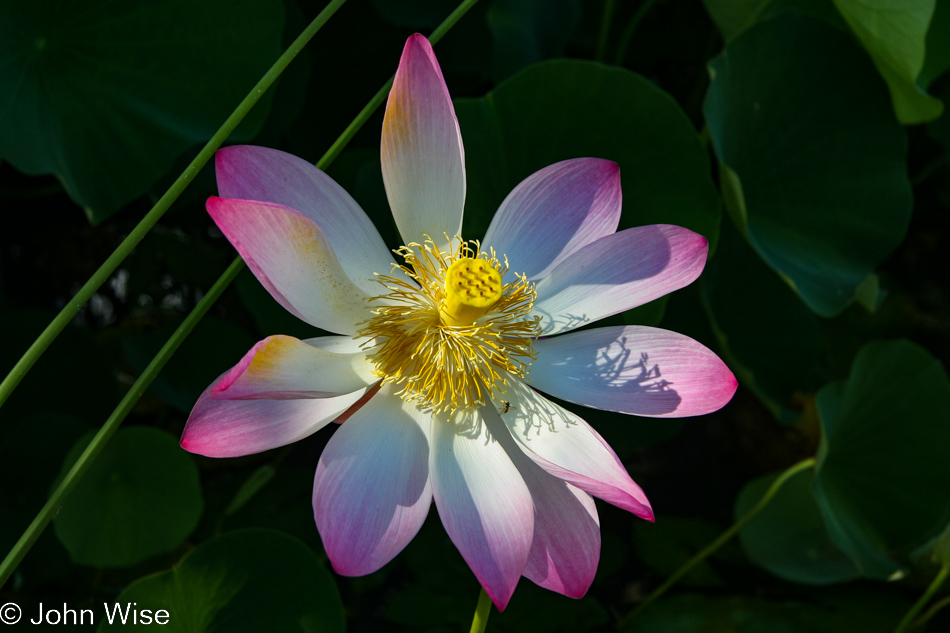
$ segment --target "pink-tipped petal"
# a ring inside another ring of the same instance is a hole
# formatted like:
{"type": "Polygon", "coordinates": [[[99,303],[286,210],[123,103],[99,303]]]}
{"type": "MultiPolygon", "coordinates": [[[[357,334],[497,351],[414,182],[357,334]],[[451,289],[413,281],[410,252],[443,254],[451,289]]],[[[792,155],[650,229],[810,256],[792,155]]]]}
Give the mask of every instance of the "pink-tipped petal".
{"type": "Polygon", "coordinates": [[[599,558],[601,539],[597,512],[591,496],[568,483],[547,473],[527,457],[517,446],[505,424],[492,406],[482,407],[481,413],[492,435],[506,450],[528,486],[535,508],[535,515],[533,539],[523,575],[540,586],[573,598],[579,598],[586,594],[595,576],[599,558]]]}
{"type": "Polygon", "coordinates": [[[267,338],[255,345],[245,356],[211,391],[211,397],[222,399],[278,399],[323,398],[352,393],[357,390],[378,382],[373,365],[358,347],[355,352],[341,353],[323,349],[322,343],[337,337],[323,337],[301,341],[290,336],[276,335],[267,338]]]}
{"type": "Polygon", "coordinates": [[[400,552],[416,534],[426,518],[432,499],[429,477],[429,441],[430,416],[394,394],[394,385],[386,385],[364,406],[338,428],[321,455],[314,482],[313,505],[315,520],[326,551],[335,571],[346,576],[365,575],[378,570],[400,552]]]}
{"type": "Polygon", "coordinates": [[[210,457],[237,457],[261,452],[295,442],[316,432],[332,421],[360,399],[366,389],[360,389],[350,394],[321,399],[275,400],[223,400],[212,398],[209,393],[226,374],[220,377],[200,396],[187,421],[180,443],[186,451],[210,457]]]}
{"type": "Polygon", "coordinates": [[[448,421],[442,416],[434,417],[430,464],[430,474],[436,506],[446,531],[498,609],[505,608],[525,567],[534,529],[534,508],[528,488],[503,446],[488,433],[477,412],[455,414],[468,420],[448,421]]]}
{"type": "Polygon", "coordinates": [[[498,209],[482,243],[483,248],[493,247],[499,255],[508,254],[514,271],[533,280],[546,277],[556,265],[584,246],[617,230],[621,211],[621,192],[619,167],[612,161],[594,158],[578,158],[553,164],[534,173],[515,187],[498,209]]]}
{"type": "Polygon", "coordinates": [[[251,146],[231,146],[216,152],[216,173],[219,195],[224,198],[263,201],[295,209],[316,223],[334,249],[344,270],[348,272],[354,283],[370,294],[376,294],[379,286],[374,280],[374,273],[389,273],[391,266],[392,256],[370,219],[347,192],[322,171],[305,160],[275,149],[251,146]]]}
{"type": "Polygon", "coordinates": [[[425,37],[416,33],[406,42],[388,101],[383,125],[381,149],[382,175],[395,222],[405,243],[422,242],[424,235],[429,235],[439,246],[448,247],[444,234],[451,238],[460,232],[466,187],[462,140],[453,105],[431,45],[425,37]]]}
{"type": "Polygon", "coordinates": [[[501,416],[521,450],[533,461],[549,474],[568,482],[591,494],[647,520],[653,520],[653,513],[648,500],[640,487],[633,481],[612,449],[583,419],[551,402],[516,377],[509,376],[506,398],[510,404],[509,412],[501,416]]]}
{"type": "Polygon", "coordinates": [[[333,249],[320,229],[313,221],[291,208],[267,203],[211,197],[207,203],[208,211],[218,226],[235,247],[256,276],[278,302],[297,317],[319,328],[342,334],[355,334],[359,324],[369,316],[368,302],[371,296],[354,283],[344,270],[333,249]]]}
{"type": "Polygon", "coordinates": [[[738,384],[733,374],[717,355],[701,344],[681,334],[647,326],[619,326],[592,329],[540,340],[534,346],[537,356],[530,373],[531,386],[568,401],[599,409],[650,417],[680,417],[702,415],[719,409],[732,399],[738,384]]]}
{"type": "MultiPolygon", "coordinates": [[[[534,314],[542,317],[542,333],[547,336],[570,330],[646,303],[687,285],[699,276],[704,266],[709,245],[704,237],[685,228],[669,225],[651,225],[628,229],[596,240],[561,261],[536,287],[538,298],[534,305],[534,314]]],[[[517,261],[511,261],[512,269],[517,269],[517,261]]]]}
{"type": "Polygon", "coordinates": [[[601,539],[598,517],[593,499],[589,494],[564,481],[554,477],[539,469],[539,480],[542,475],[548,478],[547,483],[533,482],[526,476],[536,507],[534,540],[523,575],[538,585],[572,598],[581,598],[586,594],[595,577],[599,560],[601,539]]]}

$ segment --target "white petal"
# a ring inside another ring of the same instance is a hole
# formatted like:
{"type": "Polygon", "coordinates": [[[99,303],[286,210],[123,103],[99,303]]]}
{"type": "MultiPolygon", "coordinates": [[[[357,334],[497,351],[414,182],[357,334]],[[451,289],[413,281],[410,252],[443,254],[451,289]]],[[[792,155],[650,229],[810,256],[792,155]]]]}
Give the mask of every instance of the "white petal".
{"type": "Polygon", "coordinates": [[[507,254],[512,271],[534,280],[547,276],[556,265],[587,244],[616,231],[621,213],[621,193],[619,167],[611,161],[594,158],[577,158],[556,163],[534,173],[516,186],[503,202],[494,216],[482,244],[483,248],[493,247],[500,256],[507,254]]]}
{"type": "Polygon", "coordinates": [[[381,149],[382,175],[395,222],[405,243],[421,242],[426,234],[445,250],[449,247],[444,234],[451,238],[460,232],[466,188],[462,140],[454,108],[437,61],[428,40],[417,34],[409,38],[404,49],[388,101],[383,126],[381,149]]]}
{"type": "Polygon", "coordinates": [[[237,457],[261,452],[289,444],[309,436],[327,425],[360,400],[367,389],[361,389],[353,393],[329,398],[285,400],[222,400],[210,397],[211,389],[225,376],[221,375],[200,397],[189,417],[181,438],[181,446],[190,452],[211,457],[237,457]]]}
{"type": "Polygon", "coordinates": [[[432,499],[429,477],[429,442],[430,416],[394,395],[393,385],[386,385],[365,405],[338,428],[321,455],[315,478],[313,497],[314,516],[328,556],[337,572],[350,577],[375,572],[398,554],[420,529],[427,515],[432,499]]]}
{"type": "Polygon", "coordinates": [[[342,267],[333,249],[320,229],[313,221],[292,209],[275,204],[211,197],[207,203],[208,211],[221,230],[242,256],[257,277],[279,303],[299,318],[317,327],[341,334],[355,334],[359,325],[370,316],[369,300],[371,296],[355,284],[342,267]]]}
{"type": "Polygon", "coordinates": [[[530,378],[532,386],[562,399],[600,409],[651,417],[678,417],[702,415],[719,409],[731,399],[737,387],[735,376],[717,355],[693,339],[677,333],[645,326],[617,326],[591,329],[539,340],[534,345],[537,357],[531,368],[530,378]]]}
{"type": "Polygon", "coordinates": [[[220,399],[277,399],[322,398],[351,393],[380,381],[374,373],[374,366],[358,346],[351,352],[337,352],[324,349],[324,344],[330,342],[336,349],[343,346],[337,339],[352,341],[349,337],[321,337],[302,341],[289,336],[274,335],[256,344],[244,357],[212,390],[211,396],[220,399]]]}
{"type": "Polygon", "coordinates": [[[530,551],[523,575],[542,587],[576,598],[583,596],[589,588],[595,576],[599,558],[601,540],[598,517],[593,499],[585,492],[540,468],[519,449],[496,409],[490,405],[479,410],[493,438],[501,443],[518,469],[530,491],[535,510],[534,532],[530,551]]]}
{"type": "Polygon", "coordinates": [[[444,415],[436,416],[433,422],[432,448],[430,469],[434,499],[446,531],[500,611],[505,608],[525,567],[534,529],[534,508],[527,486],[502,445],[488,433],[477,412],[469,412],[465,423],[456,424],[447,420],[444,415]]]}
{"type": "Polygon", "coordinates": [[[390,272],[393,257],[370,219],[347,192],[322,171],[307,161],[279,150],[250,146],[231,146],[217,151],[215,169],[220,197],[268,202],[295,209],[315,222],[333,248],[341,264],[356,285],[373,296],[380,290],[373,273],[386,274],[390,272]]]}
{"type": "Polygon", "coordinates": [[[653,518],[652,510],[642,489],[633,481],[612,449],[583,419],[549,401],[518,378],[509,375],[507,392],[504,396],[510,404],[510,410],[501,416],[521,449],[528,457],[551,475],[566,481],[591,494],[649,520],[653,518]]]}
{"type": "Polygon", "coordinates": [[[691,283],[701,274],[709,245],[704,237],[684,228],[667,225],[652,225],[627,229],[592,242],[561,261],[548,276],[537,283],[537,300],[534,305],[534,314],[542,316],[542,333],[547,336],[570,330],[646,303],[691,283]]]}

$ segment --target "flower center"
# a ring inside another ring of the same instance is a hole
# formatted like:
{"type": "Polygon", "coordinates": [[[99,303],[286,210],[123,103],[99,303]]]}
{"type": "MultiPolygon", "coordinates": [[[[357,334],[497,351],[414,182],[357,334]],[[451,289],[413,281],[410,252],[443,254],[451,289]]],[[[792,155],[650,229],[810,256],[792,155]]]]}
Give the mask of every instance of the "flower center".
{"type": "Polygon", "coordinates": [[[445,298],[441,307],[441,312],[443,323],[456,326],[469,325],[496,305],[502,296],[501,274],[485,260],[466,258],[461,258],[450,265],[445,276],[445,298]]]}
{"type": "Polygon", "coordinates": [[[406,261],[401,265],[395,264],[391,275],[378,275],[377,280],[387,291],[373,299],[374,313],[358,334],[368,337],[369,356],[383,382],[403,385],[398,395],[436,412],[475,408],[504,393],[508,374],[525,377],[534,358],[532,344],[540,332],[540,317],[529,316],[536,296],[534,286],[521,274],[505,285],[501,282],[508,271],[507,257],[500,261],[493,250],[489,253],[480,252],[478,241],[464,242],[456,235],[452,252],[444,252],[427,235],[424,244],[412,243],[394,251],[406,261]]]}

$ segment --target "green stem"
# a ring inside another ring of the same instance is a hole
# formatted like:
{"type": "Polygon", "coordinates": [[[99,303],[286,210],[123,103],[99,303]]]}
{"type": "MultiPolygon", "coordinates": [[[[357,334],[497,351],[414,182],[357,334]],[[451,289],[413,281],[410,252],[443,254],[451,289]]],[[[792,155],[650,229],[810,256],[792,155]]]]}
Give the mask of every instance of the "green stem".
{"type": "Polygon", "coordinates": [[[912,189],[917,187],[928,178],[938,171],[947,161],[947,154],[943,153],[927,165],[915,176],[911,180],[912,189]]]}
{"type": "Polygon", "coordinates": [[[614,9],[614,0],[605,0],[598,43],[595,57],[595,61],[602,62],[606,56],[606,50],[609,38],[610,25],[614,9]]]}
{"type": "Polygon", "coordinates": [[[237,257],[159,352],[122,400],[56,488],[46,503],[0,565],[0,588],[4,584],[51,520],[59,511],[66,499],[120,425],[168,360],[214,302],[243,268],[244,262],[237,257]]]}
{"type": "Polygon", "coordinates": [[[796,474],[815,465],[815,458],[811,457],[794,464],[779,475],[756,504],[743,516],[717,538],[682,566],[659,587],[655,590],[635,609],[622,618],[618,624],[618,629],[625,626],[647,607],[661,596],[694,567],[705,559],[730,539],[748,522],[766,507],[782,486],[796,474]]]}
{"type": "Polygon", "coordinates": [[[936,593],[940,588],[950,573],[950,564],[944,564],[939,571],[937,575],[924,593],[905,615],[899,623],[894,633],[902,633],[906,630],[917,615],[936,593]]]}
{"type": "MultiPolygon", "coordinates": [[[[212,305],[243,268],[244,263],[239,256],[231,264],[153,359],[52,494],[50,498],[0,565],[0,584],[1,588],[63,504],[66,498],[121,423],[137,402],[166,363],[212,305]]],[[[359,130],[375,109],[385,99],[377,99],[378,94],[347,128],[318,162],[317,166],[323,168],[330,164],[359,130]],[[375,102],[374,108],[366,111],[375,102]]],[[[430,39],[434,44],[479,0],[465,0],[436,30],[430,39]]],[[[339,5],[346,0],[338,0],[339,5]]]]}
{"type": "Polygon", "coordinates": [[[483,587],[480,592],[476,609],[470,631],[470,633],[484,633],[491,610],[492,602],[483,587]]]}
{"type": "Polygon", "coordinates": [[[634,34],[640,23],[647,14],[652,8],[656,4],[657,0],[644,0],[644,1],[629,22],[622,35],[615,58],[614,65],[619,66],[623,64],[628,49],[634,34]]]}
{"type": "MultiPolygon", "coordinates": [[[[394,82],[394,75],[378,91],[316,164],[317,168],[324,169],[340,154],[356,133],[385,101],[394,82]]],[[[428,38],[434,46],[478,0],[465,0],[444,20],[428,38]]]]}
{"type": "Polygon", "coordinates": [[[332,0],[314,19],[257,83],[223,124],[155,205],[61,311],[30,347],[0,384],[0,408],[4,403],[39,358],[84,305],[166,212],[261,97],[303,48],[346,0],[332,0]]]}
{"type": "Polygon", "coordinates": [[[930,607],[925,614],[912,624],[910,628],[916,628],[922,626],[941,610],[950,604],[950,596],[947,596],[930,607]]]}

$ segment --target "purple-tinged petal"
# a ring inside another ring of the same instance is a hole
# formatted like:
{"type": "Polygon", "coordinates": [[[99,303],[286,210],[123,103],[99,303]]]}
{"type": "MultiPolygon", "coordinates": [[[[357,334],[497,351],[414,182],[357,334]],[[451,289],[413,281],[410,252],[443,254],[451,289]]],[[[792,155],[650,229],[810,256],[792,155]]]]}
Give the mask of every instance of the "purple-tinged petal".
{"type": "Polygon", "coordinates": [[[366,389],[360,389],[350,394],[321,399],[277,400],[223,400],[212,398],[209,393],[224,376],[223,374],[200,396],[187,421],[180,443],[186,451],[210,457],[237,457],[261,452],[295,442],[316,432],[332,421],[360,399],[366,389]]]}
{"type": "MultiPolygon", "coordinates": [[[[536,287],[538,298],[534,305],[534,314],[542,317],[542,334],[548,336],[573,329],[646,303],[687,285],[699,276],[704,266],[709,245],[704,237],[685,228],[669,225],[651,225],[628,229],[596,240],[561,261],[536,287]]],[[[517,270],[517,264],[512,261],[512,268],[517,270]]]]}
{"type": "Polygon", "coordinates": [[[218,226],[235,247],[256,276],[278,302],[297,317],[317,327],[340,334],[355,334],[360,323],[369,317],[369,295],[354,283],[342,267],[333,249],[319,227],[310,219],[290,208],[267,203],[211,197],[207,203],[208,211],[218,226]]]}
{"type": "Polygon", "coordinates": [[[517,185],[503,202],[493,218],[482,244],[483,248],[493,247],[499,255],[508,254],[513,271],[534,280],[547,276],[556,265],[584,246],[617,230],[621,211],[621,192],[619,167],[612,161],[594,158],[578,158],[553,164],[536,172],[517,185]]]}
{"type": "Polygon", "coordinates": [[[328,556],[336,572],[349,577],[375,572],[398,554],[418,532],[425,519],[432,501],[432,494],[429,482],[429,446],[428,437],[431,416],[393,394],[393,385],[386,385],[367,403],[338,428],[321,455],[314,482],[313,503],[315,520],[328,556]]]}
{"type": "Polygon", "coordinates": [[[537,585],[572,598],[580,598],[585,595],[594,579],[599,561],[601,538],[598,517],[593,499],[589,494],[564,481],[552,476],[538,468],[538,481],[525,477],[536,506],[534,538],[523,575],[537,585]]]}
{"type": "Polygon", "coordinates": [[[593,499],[586,493],[572,485],[547,473],[532,461],[518,448],[498,413],[492,406],[482,408],[481,413],[492,435],[504,446],[528,487],[535,507],[533,539],[523,575],[540,586],[574,598],[580,598],[586,593],[594,579],[599,559],[601,541],[598,517],[593,499]]]}
{"type": "Polygon", "coordinates": [[[583,419],[551,402],[528,386],[519,378],[508,376],[508,392],[504,396],[510,404],[510,410],[501,416],[523,452],[546,472],[614,505],[627,510],[642,518],[653,521],[653,513],[648,500],[640,487],[633,481],[612,449],[583,419]]]}
{"type": "Polygon", "coordinates": [[[410,37],[406,43],[388,100],[383,126],[381,149],[382,175],[395,222],[405,243],[422,242],[424,235],[428,235],[444,249],[448,246],[444,234],[451,238],[460,232],[466,188],[462,140],[453,105],[431,45],[424,36],[417,34],[410,37]]]}
{"type": "Polygon", "coordinates": [[[534,529],[534,508],[529,490],[502,444],[490,435],[477,412],[459,413],[450,421],[443,415],[434,417],[430,461],[430,474],[435,503],[446,531],[498,609],[505,608],[525,567],[534,529]]]}
{"type": "Polygon", "coordinates": [[[321,343],[336,337],[323,337],[301,341],[289,336],[277,335],[266,338],[255,345],[244,357],[211,391],[211,397],[221,399],[279,399],[322,398],[348,394],[377,382],[379,378],[374,375],[374,366],[357,346],[356,352],[340,353],[323,349],[321,343]]]}
{"type": "Polygon", "coordinates": [[[389,273],[393,258],[372,222],[356,202],[345,190],[322,171],[307,161],[279,150],[252,146],[231,146],[216,152],[216,173],[219,195],[223,198],[263,201],[295,209],[316,223],[332,246],[343,268],[357,285],[370,294],[376,294],[379,287],[374,278],[374,273],[389,273]]]}
{"type": "Polygon", "coordinates": [[[650,417],[680,417],[702,415],[719,409],[732,399],[738,384],[733,374],[717,355],[701,344],[681,334],[647,326],[619,326],[592,329],[539,340],[533,346],[538,355],[530,370],[531,386],[565,400],[595,408],[650,417]]]}

